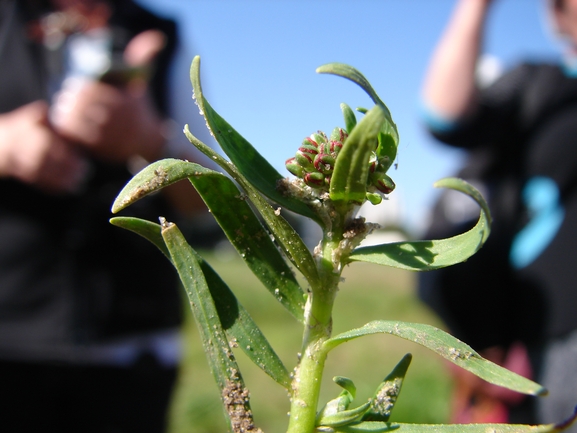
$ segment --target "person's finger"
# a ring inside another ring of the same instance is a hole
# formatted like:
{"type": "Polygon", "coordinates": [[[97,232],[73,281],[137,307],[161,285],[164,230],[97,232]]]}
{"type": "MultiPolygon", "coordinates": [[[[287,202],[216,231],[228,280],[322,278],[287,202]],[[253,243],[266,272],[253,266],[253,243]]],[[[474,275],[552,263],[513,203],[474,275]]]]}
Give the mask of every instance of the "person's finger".
{"type": "Polygon", "coordinates": [[[166,43],[166,37],[161,31],[155,30],[147,30],[135,36],[128,44],[124,52],[124,60],[127,65],[134,67],[148,66],[164,47],[166,43]]]}

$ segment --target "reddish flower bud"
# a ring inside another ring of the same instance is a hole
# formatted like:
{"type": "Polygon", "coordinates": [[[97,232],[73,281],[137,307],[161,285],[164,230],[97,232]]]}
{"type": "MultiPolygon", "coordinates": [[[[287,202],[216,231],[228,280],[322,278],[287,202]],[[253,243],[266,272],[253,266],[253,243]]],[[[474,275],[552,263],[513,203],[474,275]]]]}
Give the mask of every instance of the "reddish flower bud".
{"type": "Polygon", "coordinates": [[[305,183],[309,186],[313,188],[321,188],[326,185],[325,184],[325,177],[322,173],[316,172],[312,172],[314,173],[307,173],[305,174],[303,179],[305,183]]]}

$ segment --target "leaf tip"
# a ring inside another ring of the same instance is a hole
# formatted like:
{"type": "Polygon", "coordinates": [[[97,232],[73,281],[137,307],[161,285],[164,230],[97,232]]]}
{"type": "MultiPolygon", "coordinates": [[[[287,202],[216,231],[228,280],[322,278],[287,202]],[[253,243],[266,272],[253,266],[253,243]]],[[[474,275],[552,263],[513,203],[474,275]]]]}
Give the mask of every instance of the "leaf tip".
{"type": "Polygon", "coordinates": [[[319,74],[326,73],[327,73],[326,67],[329,65],[325,64],[316,68],[315,72],[319,74]]]}
{"type": "Polygon", "coordinates": [[[191,71],[193,71],[195,70],[199,67],[200,63],[200,57],[199,55],[195,55],[191,63],[191,71]]]}
{"type": "Polygon", "coordinates": [[[121,194],[119,194],[116,198],[111,208],[111,213],[115,214],[121,211],[130,205],[132,202],[129,198],[121,194]]]}

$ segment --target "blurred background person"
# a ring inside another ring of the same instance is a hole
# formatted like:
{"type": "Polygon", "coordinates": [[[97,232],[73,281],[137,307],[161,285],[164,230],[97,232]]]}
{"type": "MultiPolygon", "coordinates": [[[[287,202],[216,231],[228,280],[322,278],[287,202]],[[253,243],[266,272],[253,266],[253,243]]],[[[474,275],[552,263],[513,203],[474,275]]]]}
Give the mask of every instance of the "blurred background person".
{"type": "MultiPolygon", "coordinates": [[[[441,316],[454,334],[485,354],[489,358],[539,382],[549,389],[550,395],[539,400],[523,398],[459,374],[456,386],[454,422],[502,422],[545,423],[558,422],[570,416],[577,402],[577,290],[575,286],[577,231],[577,151],[577,0],[549,0],[546,5],[551,23],[564,46],[563,63],[526,62],[507,72],[488,87],[480,89],[476,76],[488,14],[493,3],[506,0],[459,0],[429,65],[423,92],[426,122],[430,130],[441,142],[468,150],[469,157],[460,175],[475,184],[488,199],[494,222],[491,237],[479,253],[463,264],[420,276],[420,294],[441,316]]],[[[428,236],[439,237],[456,234],[474,224],[478,211],[452,193],[445,193],[437,203],[428,236]]]]}
{"type": "MultiPolygon", "coordinates": [[[[175,270],[146,240],[109,224],[110,208],[117,193],[139,168],[164,156],[194,158],[189,152],[171,145],[167,73],[178,41],[175,23],[158,17],[129,0],[0,0],[0,245],[0,423],[4,431],[162,432],[176,374],[179,355],[180,297],[175,270]]],[[[172,191],[142,200],[131,209],[135,215],[155,221],[160,215],[173,219],[205,212],[197,199],[185,196],[178,209],[168,200],[179,197],[182,185],[190,192],[190,185],[179,184],[172,191]]]]}

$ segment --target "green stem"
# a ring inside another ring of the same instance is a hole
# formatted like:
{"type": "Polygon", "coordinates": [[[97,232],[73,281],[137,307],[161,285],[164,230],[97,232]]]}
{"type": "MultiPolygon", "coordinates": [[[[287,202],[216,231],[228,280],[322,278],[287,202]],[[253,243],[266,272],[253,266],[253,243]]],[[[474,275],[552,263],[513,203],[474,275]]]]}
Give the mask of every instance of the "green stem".
{"type": "Polygon", "coordinates": [[[327,351],[323,347],[323,343],[331,336],[332,328],[332,310],[340,279],[340,270],[333,260],[334,255],[338,250],[343,231],[342,221],[336,228],[334,224],[332,233],[325,233],[321,247],[321,254],[317,262],[319,273],[319,283],[316,287],[312,286],[305,312],[305,326],[301,359],[295,370],[292,386],[292,393],[289,425],[287,433],[310,433],[314,431],[319,397],[327,351]]]}
{"type": "Polygon", "coordinates": [[[322,343],[326,338],[312,338],[305,349],[299,365],[296,369],[292,392],[290,418],[288,430],[289,433],[310,433],[314,430],[320,388],[326,357],[326,352],[322,350],[322,343]]]}

